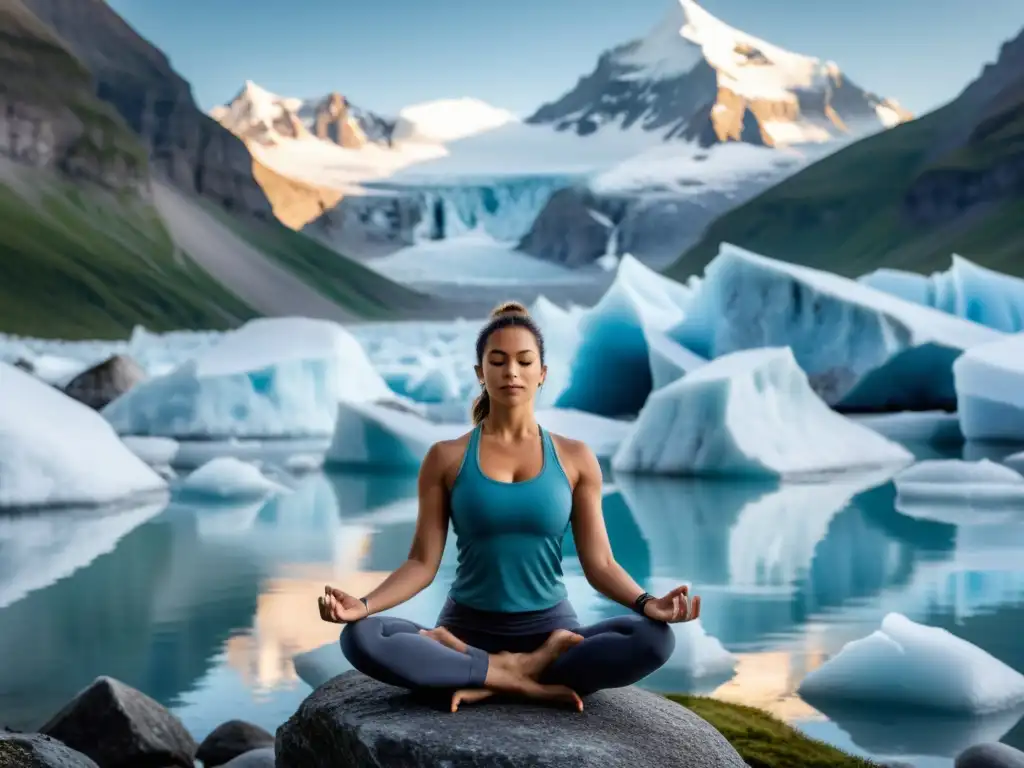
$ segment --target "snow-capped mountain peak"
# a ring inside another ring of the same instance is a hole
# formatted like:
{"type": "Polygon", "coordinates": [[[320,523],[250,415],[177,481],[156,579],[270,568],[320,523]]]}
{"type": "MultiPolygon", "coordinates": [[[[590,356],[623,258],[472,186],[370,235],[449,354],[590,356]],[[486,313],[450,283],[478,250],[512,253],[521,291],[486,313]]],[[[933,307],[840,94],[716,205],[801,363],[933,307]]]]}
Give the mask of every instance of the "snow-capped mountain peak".
{"type": "Polygon", "coordinates": [[[429,101],[409,106],[401,110],[395,132],[395,140],[426,141],[438,143],[445,143],[488,131],[519,120],[513,113],[477,99],[467,97],[429,101]]]}
{"type": "Polygon", "coordinates": [[[866,92],[844,78],[836,63],[792,52],[733,27],[712,15],[694,0],[673,0],[666,17],[645,36],[618,46],[600,56],[596,69],[559,100],[541,107],[527,122],[553,125],[559,130],[585,135],[598,131],[634,129],[659,133],[665,138],[698,139],[704,146],[730,140],[765,145],[817,142],[886,127],[911,117],[895,103],[866,92]]]}

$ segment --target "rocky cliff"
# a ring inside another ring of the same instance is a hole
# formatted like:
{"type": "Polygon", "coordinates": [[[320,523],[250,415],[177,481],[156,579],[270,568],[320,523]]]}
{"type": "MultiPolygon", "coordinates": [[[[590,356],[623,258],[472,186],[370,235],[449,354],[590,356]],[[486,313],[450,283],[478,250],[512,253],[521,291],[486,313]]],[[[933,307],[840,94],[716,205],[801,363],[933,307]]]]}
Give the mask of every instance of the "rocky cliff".
{"type": "Polygon", "coordinates": [[[22,165],[53,170],[71,178],[96,183],[109,189],[143,191],[147,184],[146,153],[115,111],[94,97],[90,74],[53,33],[18,0],[5,0],[0,6],[0,154],[22,165]]]}
{"type": "Polygon", "coordinates": [[[254,179],[250,154],[238,139],[200,111],[194,101],[189,84],[172,69],[166,57],[135,31],[102,0],[24,0],[26,6],[55,32],[93,75],[96,96],[113,106],[148,149],[151,168],[180,189],[197,194],[227,210],[269,220],[273,218],[270,204],[254,179]]]}

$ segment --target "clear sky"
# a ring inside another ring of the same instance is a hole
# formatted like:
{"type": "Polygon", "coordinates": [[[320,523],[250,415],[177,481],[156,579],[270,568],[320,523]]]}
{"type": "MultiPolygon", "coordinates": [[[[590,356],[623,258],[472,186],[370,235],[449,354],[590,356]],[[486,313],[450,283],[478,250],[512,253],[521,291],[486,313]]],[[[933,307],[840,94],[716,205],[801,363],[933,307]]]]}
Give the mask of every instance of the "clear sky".
{"type": "MultiPolygon", "coordinates": [[[[108,0],[138,31],[168,54],[175,68],[192,83],[197,100],[205,110],[231,99],[247,78],[281,95],[311,97],[338,90],[359,106],[390,114],[406,105],[431,99],[472,96],[524,115],[573,86],[579,77],[592,69],[600,51],[648,32],[674,0],[233,0],[108,0]]],[[[1024,27],[1024,0],[703,0],[704,7],[733,26],[791,50],[833,60],[862,87],[896,99],[917,114],[948,101],[996,55],[999,45],[1024,27]]]]}

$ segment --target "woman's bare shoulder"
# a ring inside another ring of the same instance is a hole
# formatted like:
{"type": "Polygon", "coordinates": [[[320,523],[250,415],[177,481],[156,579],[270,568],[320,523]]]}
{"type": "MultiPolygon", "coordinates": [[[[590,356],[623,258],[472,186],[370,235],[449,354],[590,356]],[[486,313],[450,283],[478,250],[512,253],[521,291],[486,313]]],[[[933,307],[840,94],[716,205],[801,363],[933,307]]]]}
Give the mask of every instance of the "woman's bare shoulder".
{"type": "Polygon", "coordinates": [[[590,447],[583,441],[556,434],[550,433],[557,455],[567,474],[579,476],[590,472],[594,466],[597,466],[597,459],[590,447]]]}
{"type": "Polygon", "coordinates": [[[472,433],[468,432],[455,438],[435,442],[429,449],[423,461],[423,471],[442,477],[450,483],[461,464],[472,433]]]}

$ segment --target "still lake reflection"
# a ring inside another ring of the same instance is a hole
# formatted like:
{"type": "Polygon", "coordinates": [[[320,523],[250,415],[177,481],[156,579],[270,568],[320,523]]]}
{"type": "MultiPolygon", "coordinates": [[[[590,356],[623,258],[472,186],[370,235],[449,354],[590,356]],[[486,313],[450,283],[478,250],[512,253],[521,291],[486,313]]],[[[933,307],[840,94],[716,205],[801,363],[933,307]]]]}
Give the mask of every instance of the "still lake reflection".
{"type": "MultiPolygon", "coordinates": [[[[294,479],[294,492],[263,503],[226,507],[196,507],[179,503],[121,510],[0,516],[0,726],[35,728],[99,674],[112,675],[170,705],[199,739],[224,720],[239,717],[274,730],[311,690],[295,673],[292,657],[335,642],[339,628],[320,622],[314,601],[328,581],[358,594],[369,590],[405,558],[415,525],[415,475],[317,474],[294,479]]],[[[820,738],[852,751],[927,766],[949,766],[956,751],[978,741],[1000,739],[1024,748],[1024,728],[1017,713],[971,722],[920,721],[895,714],[820,713],[792,693],[802,678],[848,641],[871,633],[889,610],[950,631],[1024,671],[1024,523],[1004,522],[960,526],[910,518],[894,510],[894,488],[877,473],[809,486],[610,477],[604,512],[616,555],[637,581],[654,594],[688,581],[703,598],[703,629],[739,658],[732,679],[694,682],[692,645],[680,643],[674,660],[644,683],[660,691],[695,690],[766,708],[820,738]]],[[[584,623],[622,611],[593,593],[583,577],[569,541],[564,570],[571,597],[584,623]]],[[[437,583],[395,612],[429,625],[438,612],[454,569],[454,548],[449,546],[437,583]]]]}

